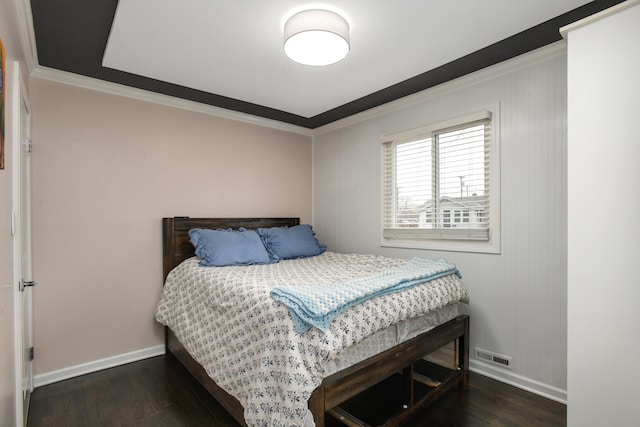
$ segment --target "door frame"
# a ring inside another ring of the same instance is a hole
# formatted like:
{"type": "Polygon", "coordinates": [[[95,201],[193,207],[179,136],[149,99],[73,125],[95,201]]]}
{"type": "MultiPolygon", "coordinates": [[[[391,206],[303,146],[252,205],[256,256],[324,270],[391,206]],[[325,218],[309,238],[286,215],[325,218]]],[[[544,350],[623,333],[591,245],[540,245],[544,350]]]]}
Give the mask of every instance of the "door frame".
{"type": "MultiPolygon", "coordinates": [[[[23,235],[26,231],[21,228],[21,216],[26,215],[29,221],[31,220],[31,202],[28,202],[27,212],[22,212],[22,204],[21,195],[23,138],[22,131],[22,105],[26,105],[29,134],[31,126],[31,109],[25,84],[21,74],[20,63],[14,60],[12,70],[12,97],[11,101],[12,119],[12,164],[13,168],[12,183],[13,200],[12,213],[14,301],[14,359],[16,427],[22,427],[26,425],[29,405],[30,395],[33,390],[33,376],[32,361],[30,364],[25,384],[23,373],[24,366],[23,361],[25,344],[23,340],[23,314],[21,282],[25,277],[22,267],[23,235]],[[25,388],[27,393],[23,395],[25,388]]],[[[27,288],[28,295],[25,310],[30,319],[27,326],[27,335],[31,346],[33,342],[33,311],[32,288],[27,288]]],[[[31,247],[29,242],[29,258],[31,258],[31,247]]],[[[30,239],[31,230],[26,230],[30,239]]],[[[27,170],[30,174],[30,165],[27,170]]],[[[27,280],[33,280],[30,276],[27,280]]]]}

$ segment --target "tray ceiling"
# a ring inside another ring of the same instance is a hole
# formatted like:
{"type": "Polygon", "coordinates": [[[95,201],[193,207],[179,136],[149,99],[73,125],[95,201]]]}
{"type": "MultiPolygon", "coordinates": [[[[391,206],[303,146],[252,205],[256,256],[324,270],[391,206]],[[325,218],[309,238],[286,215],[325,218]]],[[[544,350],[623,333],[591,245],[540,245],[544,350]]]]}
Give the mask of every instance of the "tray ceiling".
{"type": "Polygon", "coordinates": [[[435,1],[411,0],[401,2],[346,0],[311,3],[287,0],[254,1],[167,0],[31,0],[39,64],[44,66],[310,128],[314,128],[433,86],[559,40],[561,27],[621,1],[551,0],[488,0],[481,2],[462,0],[435,1]],[[344,61],[324,67],[303,66],[292,61],[283,54],[283,28],[287,17],[305,8],[324,8],[341,13],[351,26],[351,51],[344,61]]]}

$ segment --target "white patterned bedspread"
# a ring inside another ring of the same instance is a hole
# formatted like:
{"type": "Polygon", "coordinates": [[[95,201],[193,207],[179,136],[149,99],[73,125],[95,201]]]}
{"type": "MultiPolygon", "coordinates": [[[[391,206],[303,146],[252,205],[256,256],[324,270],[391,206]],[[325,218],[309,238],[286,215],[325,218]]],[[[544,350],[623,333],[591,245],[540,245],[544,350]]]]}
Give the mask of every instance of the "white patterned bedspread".
{"type": "Polygon", "coordinates": [[[196,361],[201,364],[218,385],[238,399],[245,409],[245,420],[249,426],[279,427],[303,426],[309,397],[325,376],[323,365],[345,349],[377,331],[406,319],[419,316],[457,301],[467,301],[467,291],[454,273],[398,293],[388,294],[351,307],[338,315],[324,333],[314,327],[301,334],[296,332],[288,308],[268,295],[274,287],[290,287],[318,283],[337,283],[404,265],[408,260],[387,258],[373,255],[339,254],[327,252],[316,257],[282,261],[274,264],[235,267],[199,267],[197,257],[186,260],[168,275],[161,300],[156,311],[156,320],[170,328],[196,361]]]}

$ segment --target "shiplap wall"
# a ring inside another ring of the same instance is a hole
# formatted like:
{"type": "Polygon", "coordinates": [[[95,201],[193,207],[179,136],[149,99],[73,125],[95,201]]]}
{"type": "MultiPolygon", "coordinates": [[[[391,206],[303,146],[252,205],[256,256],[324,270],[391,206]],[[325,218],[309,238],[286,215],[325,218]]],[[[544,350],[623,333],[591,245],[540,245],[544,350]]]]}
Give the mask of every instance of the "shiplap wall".
{"type": "Polygon", "coordinates": [[[471,368],[561,401],[566,401],[567,353],[567,334],[566,145],[566,47],[562,41],[539,50],[440,86],[317,130],[314,141],[314,225],[319,237],[331,250],[341,252],[371,253],[408,258],[413,256],[444,257],[457,263],[470,293],[471,346],[513,357],[513,370],[496,368],[473,358],[471,368]],[[418,127],[478,110],[499,102],[501,158],[501,254],[497,255],[386,248],[380,246],[381,212],[381,166],[380,135],[418,127]]]}

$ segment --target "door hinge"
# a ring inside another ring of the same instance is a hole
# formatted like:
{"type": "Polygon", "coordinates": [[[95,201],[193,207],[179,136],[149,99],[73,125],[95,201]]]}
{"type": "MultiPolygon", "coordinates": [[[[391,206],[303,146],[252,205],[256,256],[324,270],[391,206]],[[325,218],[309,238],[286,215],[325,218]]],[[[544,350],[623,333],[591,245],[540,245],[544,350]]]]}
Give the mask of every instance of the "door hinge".
{"type": "Polygon", "coordinates": [[[29,138],[25,138],[23,142],[25,152],[30,153],[32,152],[32,140],[29,138]]]}
{"type": "Polygon", "coordinates": [[[33,361],[34,359],[34,348],[33,346],[29,348],[29,361],[33,361]]]}
{"type": "Polygon", "coordinates": [[[23,292],[26,287],[32,287],[36,286],[37,282],[33,281],[29,281],[21,280],[19,284],[19,290],[23,292]]]}

